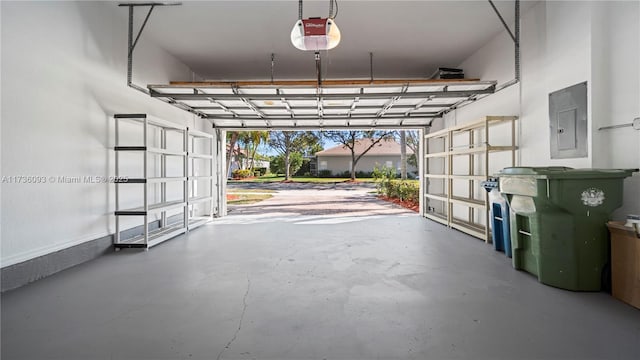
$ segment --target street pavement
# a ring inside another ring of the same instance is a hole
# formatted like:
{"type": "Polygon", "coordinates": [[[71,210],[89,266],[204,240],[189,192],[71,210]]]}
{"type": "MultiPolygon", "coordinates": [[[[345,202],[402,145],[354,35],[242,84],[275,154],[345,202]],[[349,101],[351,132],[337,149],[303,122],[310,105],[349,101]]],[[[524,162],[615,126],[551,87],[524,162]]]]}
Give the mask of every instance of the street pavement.
{"type": "Polygon", "coordinates": [[[329,183],[325,184],[313,183],[229,183],[226,191],[240,192],[244,189],[249,189],[253,192],[261,189],[273,191],[273,197],[253,204],[228,205],[228,212],[230,216],[238,215],[261,216],[259,217],[272,216],[276,217],[285,216],[360,216],[402,214],[416,214],[414,212],[392,203],[377,199],[375,191],[375,183],[329,183]]]}

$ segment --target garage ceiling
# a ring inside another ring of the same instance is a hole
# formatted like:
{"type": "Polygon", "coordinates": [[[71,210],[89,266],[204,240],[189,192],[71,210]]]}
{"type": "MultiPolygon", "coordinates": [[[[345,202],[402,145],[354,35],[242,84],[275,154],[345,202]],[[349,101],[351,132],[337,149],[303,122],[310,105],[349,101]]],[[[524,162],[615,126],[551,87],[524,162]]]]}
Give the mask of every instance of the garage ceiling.
{"type": "MultiPolygon", "coordinates": [[[[366,78],[370,77],[369,52],[374,54],[374,77],[379,78],[422,78],[430,76],[437,67],[455,67],[504,29],[488,1],[358,1],[338,0],[339,10],[336,20],[342,34],[342,40],[338,48],[322,53],[323,77],[327,79],[366,78]]],[[[298,17],[298,5],[296,0],[280,1],[182,1],[182,6],[162,7],[156,8],[141,38],[149,37],[192,69],[203,80],[246,80],[269,79],[271,72],[271,53],[275,54],[274,78],[278,80],[315,78],[314,53],[295,49],[289,39],[291,30],[298,17]]],[[[304,0],[304,17],[328,15],[328,0],[304,0]]],[[[493,1],[511,27],[514,19],[514,1],[493,1]]],[[[136,13],[136,25],[142,22],[145,11],[141,8],[136,13]]],[[[522,14],[534,3],[530,1],[523,1],[521,5],[522,14]]],[[[126,9],[121,9],[122,16],[126,16],[126,9]]],[[[472,77],[478,74],[466,74],[472,77]]]]}
{"type": "MultiPolygon", "coordinates": [[[[203,82],[186,83],[189,79],[175,79],[169,84],[148,85],[150,94],[211,121],[216,126],[223,128],[411,127],[426,126],[452,108],[495,91],[496,81],[472,79],[461,82],[428,80],[438,67],[455,67],[504,29],[489,1],[340,1],[336,21],[342,32],[342,41],[335,50],[321,52],[322,66],[319,74],[313,52],[299,51],[290,42],[289,34],[298,17],[298,1],[184,1],[182,6],[158,7],[145,30],[145,34],[192,69],[203,82]],[[298,79],[317,79],[308,82],[298,79]]],[[[329,12],[329,0],[308,1],[304,2],[303,17],[326,17],[329,12]]],[[[508,24],[514,23],[514,0],[493,2],[508,24]]],[[[142,24],[146,11],[137,11],[134,23],[142,24]]],[[[521,8],[521,13],[534,4],[526,1],[521,8]]]]}

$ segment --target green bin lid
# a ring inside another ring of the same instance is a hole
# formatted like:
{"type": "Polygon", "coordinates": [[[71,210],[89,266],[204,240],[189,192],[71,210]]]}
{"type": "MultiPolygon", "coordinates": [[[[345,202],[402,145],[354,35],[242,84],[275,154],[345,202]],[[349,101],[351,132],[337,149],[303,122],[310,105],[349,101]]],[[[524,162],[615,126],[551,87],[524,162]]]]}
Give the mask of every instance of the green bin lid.
{"type": "Polygon", "coordinates": [[[633,171],[637,173],[638,169],[577,169],[566,167],[509,167],[503,169],[499,172],[499,176],[533,176],[537,178],[568,178],[572,179],[601,178],[624,178],[632,175],[633,171]]]}

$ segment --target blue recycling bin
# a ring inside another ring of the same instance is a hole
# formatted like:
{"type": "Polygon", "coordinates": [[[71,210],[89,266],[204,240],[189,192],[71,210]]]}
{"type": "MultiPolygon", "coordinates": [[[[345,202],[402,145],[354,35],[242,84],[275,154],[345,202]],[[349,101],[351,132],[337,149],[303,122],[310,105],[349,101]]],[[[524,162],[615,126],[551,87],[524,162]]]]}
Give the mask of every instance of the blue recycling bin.
{"type": "Polygon", "coordinates": [[[506,201],[502,199],[492,201],[491,206],[492,236],[493,245],[495,250],[504,252],[507,257],[512,258],[512,251],[510,233],[510,226],[509,207],[506,201]]]}
{"type": "Polygon", "coordinates": [[[490,219],[492,230],[492,240],[495,250],[504,252],[510,259],[512,257],[512,253],[510,227],[509,206],[505,198],[500,195],[499,188],[499,182],[498,178],[490,178],[480,184],[489,193],[490,211],[490,219]]]}

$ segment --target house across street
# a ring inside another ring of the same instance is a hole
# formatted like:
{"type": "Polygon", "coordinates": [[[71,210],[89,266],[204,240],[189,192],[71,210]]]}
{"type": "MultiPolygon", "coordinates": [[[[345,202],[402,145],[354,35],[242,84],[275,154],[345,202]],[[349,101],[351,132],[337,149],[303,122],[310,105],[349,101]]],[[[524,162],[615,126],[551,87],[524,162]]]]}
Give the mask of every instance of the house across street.
{"type": "MultiPolygon", "coordinates": [[[[387,140],[382,140],[363,155],[356,165],[356,171],[360,172],[371,173],[375,167],[380,167],[395,168],[399,173],[401,165],[401,145],[391,138],[387,140]]],[[[352,161],[351,150],[343,145],[339,145],[316,153],[318,174],[322,175],[323,171],[331,173],[326,175],[335,175],[350,172],[352,165],[352,161]]],[[[355,151],[356,157],[363,153],[371,144],[371,139],[356,140],[355,151]]],[[[414,166],[408,165],[406,170],[410,173],[416,173],[418,169],[414,166]]],[[[413,150],[407,146],[407,157],[414,154],[413,150]]]]}

